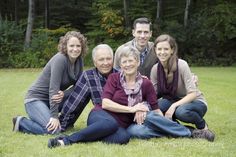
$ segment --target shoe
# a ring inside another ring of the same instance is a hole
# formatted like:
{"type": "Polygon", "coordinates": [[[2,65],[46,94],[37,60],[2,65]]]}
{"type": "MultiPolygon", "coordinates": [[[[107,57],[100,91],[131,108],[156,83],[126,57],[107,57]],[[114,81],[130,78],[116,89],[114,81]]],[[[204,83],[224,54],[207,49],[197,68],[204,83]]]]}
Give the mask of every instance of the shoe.
{"type": "Polygon", "coordinates": [[[51,138],[53,139],[49,139],[48,142],[48,148],[53,148],[61,146],[61,145],[57,138],[51,138]]]}
{"type": "Polygon", "coordinates": [[[197,129],[192,126],[188,125],[184,125],[185,127],[189,129],[192,134],[193,130],[197,129]]]}
{"type": "Polygon", "coordinates": [[[198,129],[196,129],[192,131],[192,137],[195,138],[202,138],[207,140],[211,142],[213,142],[215,138],[215,134],[211,131],[208,129],[207,130],[201,129],[202,130],[198,129]]]}
{"type": "Polygon", "coordinates": [[[17,132],[19,131],[19,124],[20,120],[24,117],[20,116],[17,116],[12,119],[13,124],[13,128],[12,131],[17,132]]]}
{"type": "Polygon", "coordinates": [[[58,136],[54,139],[58,140],[62,140],[66,137],[68,136],[64,134],[63,134],[58,136]]]}

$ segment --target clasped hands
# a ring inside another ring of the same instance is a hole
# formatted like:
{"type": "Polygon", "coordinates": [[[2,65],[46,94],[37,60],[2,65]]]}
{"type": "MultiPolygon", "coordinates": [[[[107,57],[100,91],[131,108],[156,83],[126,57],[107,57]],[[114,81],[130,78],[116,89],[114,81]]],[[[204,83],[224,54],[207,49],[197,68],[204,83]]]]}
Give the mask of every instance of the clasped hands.
{"type": "MultiPolygon", "coordinates": [[[[145,119],[146,119],[147,113],[149,110],[149,109],[146,104],[145,106],[144,103],[139,103],[136,105],[132,107],[135,107],[137,109],[135,113],[134,119],[133,121],[140,125],[143,124],[145,119]]],[[[154,110],[155,112],[162,116],[163,116],[163,114],[160,109],[156,109],[158,110],[154,110]]]]}

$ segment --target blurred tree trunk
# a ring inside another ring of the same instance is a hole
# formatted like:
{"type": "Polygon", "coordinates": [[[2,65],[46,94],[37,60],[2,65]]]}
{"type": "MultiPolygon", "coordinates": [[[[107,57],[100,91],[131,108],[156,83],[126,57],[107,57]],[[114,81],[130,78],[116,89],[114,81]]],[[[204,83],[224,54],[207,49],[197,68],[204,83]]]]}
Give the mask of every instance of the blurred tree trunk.
{"type": "Polygon", "coordinates": [[[159,22],[161,17],[162,4],[162,0],[157,0],[157,8],[156,17],[156,21],[159,22]]]}
{"type": "Polygon", "coordinates": [[[49,8],[50,4],[49,5],[49,0],[45,0],[45,28],[49,28],[50,26],[50,12],[49,8]]]}
{"type": "Polygon", "coordinates": [[[14,13],[15,15],[15,22],[18,26],[19,21],[18,20],[18,3],[19,5],[18,0],[14,0],[14,4],[15,8],[14,7],[15,11],[14,13]]]}
{"type": "Polygon", "coordinates": [[[191,0],[186,0],[186,4],[184,18],[184,27],[187,27],[188,23],[189,9],[191,2],[191,0]]]}
{"type": "Polygon", "coordinates": [[[125,27],[128,28],[130,23],[128,16],[127,7],[128,9],[128,4],[127,0],[123,0],[124,12],[125,23],[125,27]]]}
{"type": "Polygon", "coordinates": [[[160,17],[160,0],[157,0],[157,8],[156,12],[157,10],[156,15],[156,19],[157,21],[160,17]]]}
{"type": "Polygon", "coordinates": [[[35,10],[35,0],[29,0],[28,3],[29,1],[28,12],[28,16],[27,27],[25,39],[25,48],[28,48],[30,45],[32,33],[33,27],[34,18],[35,10]]]}
{"type": "Polygon", "coordinates": [[[162,0],[157,0],[156,7],[156,16],[155,20],[156,18],[155,23],[158,31],[159,29],[160,31],[160,27],[162,12],[163,8],[161,7],[163,7],[163,3],[162,0]]]}

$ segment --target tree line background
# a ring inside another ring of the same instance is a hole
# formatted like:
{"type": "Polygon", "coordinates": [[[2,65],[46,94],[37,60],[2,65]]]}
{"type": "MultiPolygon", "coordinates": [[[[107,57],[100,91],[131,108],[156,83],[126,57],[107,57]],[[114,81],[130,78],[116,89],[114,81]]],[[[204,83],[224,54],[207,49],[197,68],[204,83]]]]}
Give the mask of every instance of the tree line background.
{"type": "MultiPolygon", "coordinates": [[[[176,38],[179,46],[179,57],[188,61],[191,65],[206,66],[228,66],[235,65],[236,61],[235,47],[236,41],[236,4],[235,0],[85,0],[69,0],[65,1],[59,0],[0,0],[0,68],[20,68],[43,67],[47,62],[57,51],[57,45],[60,37],[70,30],[78,30],[84,34],[88,39],[90,52],[94,46],[100,43],[108,43],[115,51],[118,46],[132,39],[131,29],[134,19],[141,17],[148,17],[153,22],[153,34],[152,41],[160,34],[167,33],[176,38]]],[[[85,57],[85,65],[92,66],[91,53],[85,57]]]]}

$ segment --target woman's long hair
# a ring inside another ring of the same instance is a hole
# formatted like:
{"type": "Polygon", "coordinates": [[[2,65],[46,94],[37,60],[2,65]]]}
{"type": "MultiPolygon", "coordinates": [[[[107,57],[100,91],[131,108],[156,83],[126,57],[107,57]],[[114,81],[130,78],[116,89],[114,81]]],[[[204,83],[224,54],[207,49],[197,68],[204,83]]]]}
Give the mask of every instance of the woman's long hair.
{"type": "MultiPolygon", "coordinates": [[[[163,35],[158,36],[155,41],[154,44],[154,51],[156,47],[156,45],[160,42],[162,42],[167,41],[170,45],[170,46],[173,51],[173,53],[169,59],[167,65],[167,72],[166,74],[167,82],[170,83],[173,81],[173,74],[177,69],[177,63],[178,55],[177,57],[178,48],[177,44],[174,38],[171,36],[167,34],[163,34],[163,35]]],[[[160,62],[159,63],[160,65],[160,62]]]]}

